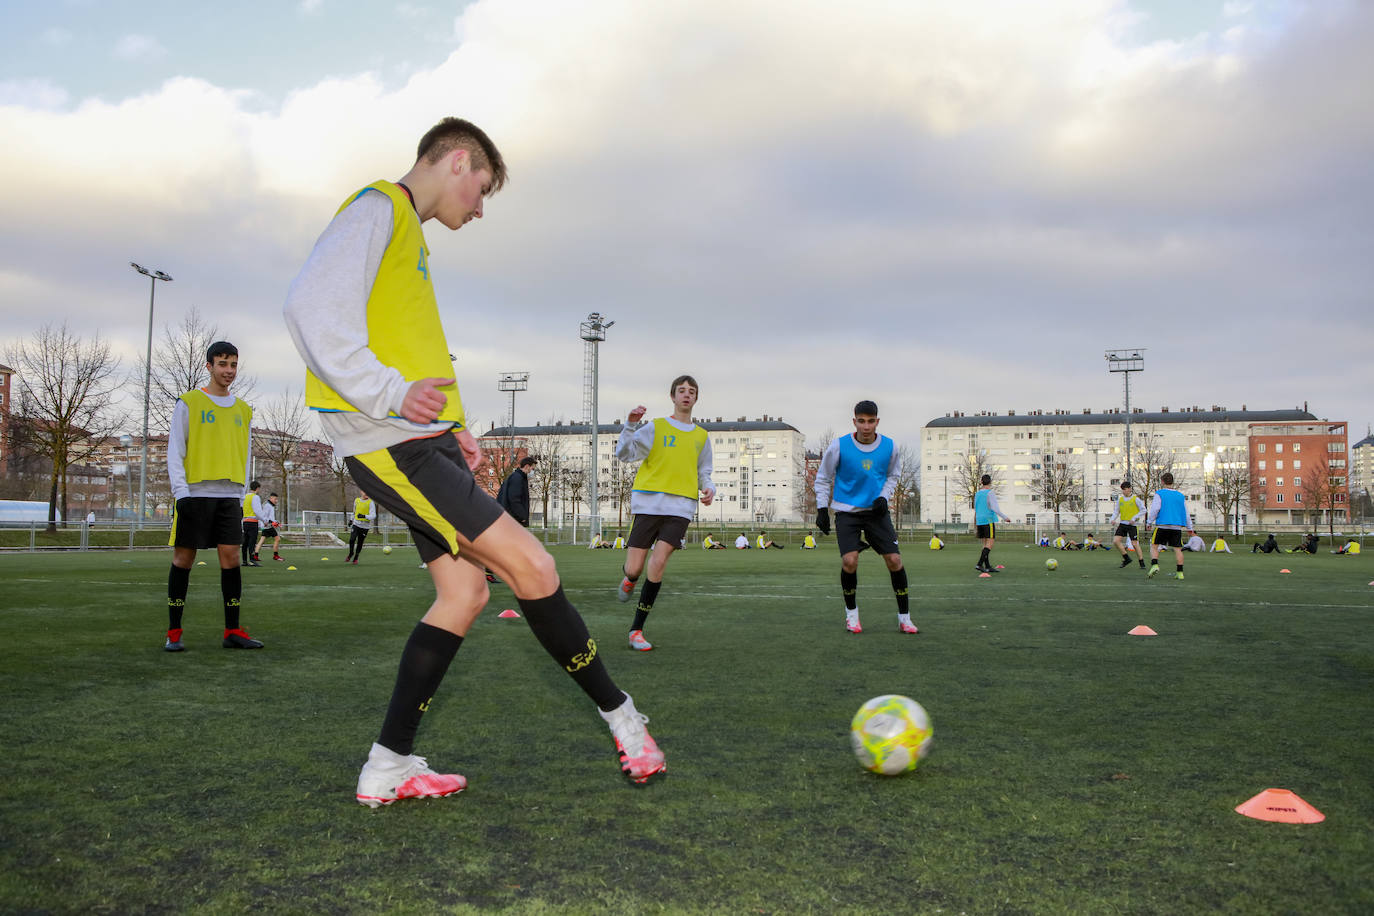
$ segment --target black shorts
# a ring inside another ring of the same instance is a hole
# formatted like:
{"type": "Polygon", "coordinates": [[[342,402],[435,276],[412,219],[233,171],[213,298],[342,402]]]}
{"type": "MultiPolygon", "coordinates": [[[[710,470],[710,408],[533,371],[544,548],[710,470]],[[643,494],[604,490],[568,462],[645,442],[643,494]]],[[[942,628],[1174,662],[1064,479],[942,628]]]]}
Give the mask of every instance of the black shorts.
{"type": "Polygon", "coordinates": [[[1137,525],[1120,523],[1117,526],[1114,533],[1114,537],[1128,537],[1134,541],[1138,538],[1138,530],[1137,525]]]}
{"type": "Polygon", "coordinates": [[[255,520],[244,520],[242,523],[242,533],[244,542],[255,541],[259,532],[259,523],[255,520]]]}
{"type": "Polygon", "coordinates": [[[681,549],[691,520],[679,516],[667,515],[635,515],[627,544],[631,548],[650,549],[657,540],[665,542],[675,549],[681,549]]]}
{"type": "Polygon", "coordinates": [[[872,549],[880,555],[899,554],[898,538],[892,525],[890,515],[886,513],[881,514],[848,512],[836,512],[834,519],[834,528],[840,553],[844,555],[858,550],[862,535],[872,549]]]}
{"type": "Polygon", "coordinates": [[[991,538],[995,539],[995,523],[981,524],[976,526],[976,537],[979,539],[986,539],[991,538]]]}
{"type": "Polygon", "coordinates": [[[360,526],[354,525],[351,528],[351,535],[355,535],[364,540],[369,533],[370,528],[364,528],[360,526]]]}
{"type": "Polygon", "coordinates": [[[447,432],[439,435],[406,441],[390,447],[346,458],[345,462],[355,482],[379,504],[403,521],[410,530],[421,558],[426,564],[445,555],[456,556],[460,550],[459,537],[471,542],[489,528],[504,512],[496,501],[477,485],[455,437],[447,432]]]}
{"type": "Polygon", "coordinates": [[[213,548],[222,545],[242,546],[243,541],[242,518],[242,500],[233,498],[197,497],[186,497],[176,501],[169,545],[179,548],[196,550],[213,548]]]}
{"type": "Polygon", "coordinates": [[[1151,544],[1158,547],[1166,547],[1181,548],[1183,543],[1183,530],[1172,528],[1154,528],[1151,544]]]}

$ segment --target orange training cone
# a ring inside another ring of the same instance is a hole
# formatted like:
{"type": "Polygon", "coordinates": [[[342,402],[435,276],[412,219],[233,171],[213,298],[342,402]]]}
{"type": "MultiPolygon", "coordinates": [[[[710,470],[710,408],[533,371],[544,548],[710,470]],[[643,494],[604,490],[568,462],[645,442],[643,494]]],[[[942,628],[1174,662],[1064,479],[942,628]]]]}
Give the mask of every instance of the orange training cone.
{"type": "Polygon", "coordinates": [[[497,616],[500,618],[519,618],[521,615],[513,609],[505,609],[497,616]]]}
{"type": "Polygon", "coordinates": [[[1267,821],[1289,823],[1317,823],[1325,820],[1325,815],[1316,809],[1290,790],[1275,788],[1269,788],[1235,808],[1237,812],[1252,818],[1267,821]]]}
{"type": "Polygon", "coordinates": [[[1128,631],[1128,635],[1145,636],[1158,636],[1157,632],[1147,625],[1139,625],[1128,631]]]}
{"type": "Polygon", "coordinates": [[[1279,570],[1280,574],[1291,574],[1291,570],[1286,568],[1283,568],[1279,570]]]}
{"type": "Polygon", "coordinates": [[[979,579],[980,578],[991,578],[991,574],[986,572],[980,573],[979,579]]]}

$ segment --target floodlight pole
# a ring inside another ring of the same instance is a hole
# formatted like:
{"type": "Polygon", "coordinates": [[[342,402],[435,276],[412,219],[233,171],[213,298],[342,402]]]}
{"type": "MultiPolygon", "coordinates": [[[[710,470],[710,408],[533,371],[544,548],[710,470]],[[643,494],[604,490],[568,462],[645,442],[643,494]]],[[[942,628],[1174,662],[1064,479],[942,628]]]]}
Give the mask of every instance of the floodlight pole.
{"type": "Polygon", "coordinates": [[[149,316],[145,365],[144,406],[140,479],[140,494],[137,527],[142,528],[146,510],[149,419],[151,372],[151,351],[153,328],[154,305],[156,284],[159,280],[169,282],[173,280],[171,276],[159,270],[148,269],[134,262],[129,263],[137,272],[150,278],[150,293],[149,316]]]}
{"type": "Polygon", "coordinates": [[[1100,453],[1099,449],[1105,447],[1105,440],[1099,439],[1085,439],[1085,445],[1093,449],[1094,457],[1094,498],[1093,505],[1094,527],[1096,527],[1098,520],[1100,494],[1099,489],[1100,482],[1098,457],[1100,453]]]}
{"type": "Polygon", "coordinates": [[[528,389],[529,372],[519,371],[515,372],[503,372],[498,379],[498,391],[510,392],[509,437],[507,460],[513,468],[515,444],[515,403],[516,393],[528,389]]]}
{"type": "Polygon", "coordinates": [[[1118,372],[1123,374],[1125,390],[1125,406],[1126,414],[1125,427],[1126,445],[1125,449],[1126,463],[1125,479],[1129,479],[1131,472],[1131,442],[1130,373],[1143,371],[1143,358],[1144,348],[1129,348],[1105,351],[1105,357],[1109,366],[1109,372],[1118,372]]]}
{"type": "Polygon", "coordinates": [[[589,497],[591,510],[589,536],[592,540],[600,534],[598,479],[598,425],[599,343],[606,339],[606,330],[616,322],[606,322],[600,312],[592,312],[580,325],[580,337],[585,341],[586,357],[584,385],[589,407],[591,452],[590,465],[589,497]]]}

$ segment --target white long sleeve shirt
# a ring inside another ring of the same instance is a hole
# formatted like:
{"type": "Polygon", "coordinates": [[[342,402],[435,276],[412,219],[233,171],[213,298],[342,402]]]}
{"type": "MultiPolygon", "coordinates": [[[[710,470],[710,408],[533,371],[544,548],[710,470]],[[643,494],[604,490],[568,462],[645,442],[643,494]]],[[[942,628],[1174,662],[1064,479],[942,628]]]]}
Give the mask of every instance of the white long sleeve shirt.
{"type": "Polygon", "coordinates": [[[308,368],[359,411],[319,412],[321,423],[339,458],[384,448],[407,440],[440,433],[452,428],[453,423],[416,424],[397,415],[411,384],[419,379],[406,379],[399,370],[382,363],[368,346],[367,303],[392,232],[392,201],[383,194],[369,190],[338,213],[324,231],[289,290],[283,311],[287,329],[308,368]]]}
{"type": "MultiPolygon", "coordinates": [[[[191,496],[209,498],[235,498],[241,500],[247,491],[252,459],[251,428],[249,432],[248,459],[245,465],[243,483],[226,479],[202,481],[188,484],[184,465],[189,434],[189,409],[185,401],[178,399],[174,407],[168,436],[167,453],[168,477],[174,501],[191,496]]],[[[223,397],[211,395],[204,392],[217,407],[231,407],[237,399],[232,393],[223,397]]]]}
{"type": "MultiPolygon", "coordinates": [[[[832,502],[833,486],[840,455],[840,438],[835,438],[827,447],[822,457],[816,476],[814,486],[817,508],[831,508],[838,512],[852,512],[858,510],[869,510],[871,506],[856,507],[842,502],[832,502]]],[[[900,450],[894,444],[886,478],[880,494],[882,498],[890,500],[897,486],[901,473],[901,459],[900,450]]],[[[873,443],[865,445],[854,439],[854,446],[861,452],[867,453],[876,450],[883,440],[880,435],[873,443]]]]}
{"type": "MultiPolygon", "coordinates": [[[[631,511],[636,515],[669,515],[692,519],[696,512],[698,500],[674,494],[631,491],[631,511]]],[[[651,421],[625,425],[617,442],[616,458],[623,463],[637,463],[648,457],[655,440],[654,423],[651,421]]],[[[713,459],[711,443],[708,436],[698,457],[697,478],[698,490],[711,492],[714,498],[715,487],[712,481],[713,459]]],[[[691,432],[697,424],[668,417],[664,421],[682,432],[691,432]]]]}

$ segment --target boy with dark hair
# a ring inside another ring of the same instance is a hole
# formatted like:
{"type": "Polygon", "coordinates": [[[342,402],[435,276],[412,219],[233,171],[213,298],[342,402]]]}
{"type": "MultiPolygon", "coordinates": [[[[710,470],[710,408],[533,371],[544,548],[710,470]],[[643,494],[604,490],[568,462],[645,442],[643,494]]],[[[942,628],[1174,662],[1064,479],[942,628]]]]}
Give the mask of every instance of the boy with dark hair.
{"type": "Polygon", "coordinates": [[[995,524],[998,517],[1010,523],[1011,518],[1001,512],[996,493],[992,488],[992,479],[990,474],[983,474],[980,479],[980,486],[975,495],[975,514],[976,536],[983,543],[980,557],[975,569],[982,572],[993,573],[999,572],[990,562],[990,552],[995,543],[995,524]]]}
{"type": "Polygon", "coordinates": [[[617,598],[623,602],[630,601],[636,580],[649,567],[629,633],[629,647],[638,651],[650,651],[653,647],[644,636],[643,629],[656,600],[669,558],[683,543],[700,496],[701,505],[710,506],[716,493],[712,480],[712,451],[707,431],[692,420],[692,410],[698,398],[699,387],[691,375],[679,375],[670,385],[669,392],[673,405],[673,415],[640,424],[647,409],[643,404],[632,409],[617,443],[616,458],[623,463],[642,462],[632,483],[631,510],[634,517],[628,542],[628,550],[617,598]]]}
{"type": "Polygon", "coordinates": [[[366,539],[371,527],[372,509],[372,502],[365,491],[360,490],[359,495],[355,500],[348,547],[348,553],[345,562],[356,566],[366,539]]]}
{"type": "Polygon", "coordinates": [[[1139,498],[1134,495],[1130,480],[1123,480],[1120,485],[1121,495],[1115,499],[1114,512],[1109,524],[1115,523],[1113,545],[1121,554],[1122,558],[1119,569],[1130,565],[1129,549],[1136,552],[1140,568],[1145,569],[1144,555],[1139,545],[1138,534],[1138,521],[1146,511],[1139,498]]]}
{"type": "Polygon", "coordinates": [[[888,500],[896,488],[901,471],[900,455],[892,439],[877,433],[878,407],[872,400],[862,400],[855,405],[853,423],[856,432],[834,439],[823,454],[815,479],[817,509],[816,526],[824,535],[831,532],[830,507],[836,510],[834,522],[842,569],[840,578],[848,633],[863,633],[857,606],[857,557],[869,545],[884,559],[897,602],[899,633],[918,634],[909,612],[908,580],[900,554],[898,540],[888,510],[888,500]]]}
{"type": "MultiPolygon", "coordinates": [[[[273,538],[273,561],[285,562],[279,552],[281,537],[281,524],[278,520],[276,514],[279,496],[276,492],[272,492],[265,503],[260,504],[262,527],[257,546],[259,552],[269,536],[273,538]]],[[[258,561],[259,553],[255,551],[253,558],[255,565],[260,565],[258,561]]]]}
{"type": "Polygon", "coordinates": [[[219,340],[208,347],[206,367],[211,378],[205,386],[181,395],[174,407],[168,436],[167,467],[175,508],[169,545],[175,548],[168,580],[168,629],[164,649],[169,652],[184,651],[182,621],[190,574],[198,550],[216,548],[219,560],[224,614],[223,648],[260,649],[264,643],[250,637],[240,624],[241,582],[240,552],[243,542],[243,506],[251,456],[251,408],[228,391],[237,375],[238,351],[232,344],[219,340]]]}
{"type": "Polygon", "coordinates": [[[259,529],[259,519],[262,514],[262,501],[258,493],[260,482],[252,479],[248,492],[244,497],[243,506],[243,514],[242,566],[261,566],[255,558],[259,529]]]}
{"type": "Polygon", "coordinates": [[[517,466],[505,479],[498,490],[497,501],[512,517],[524,527],[528,527],[530,514],[529,497],[529,473],[537,462],[537,457],[527,455],[521,458],[517,466]]]}
{"type": "Polygon", "coordinates": [[[1147,516],[1146,525],[1153,528],[1150,548],[1151,562],[1148,577],[1154,577],[1159,571],[1158,558],[1161,547],[1173,547],[1176,562],[1176,572],[1173,579],[1184,580],[1183,535],[1184,530],[1191,536],[1194,532],[1187,514],[1186,496],[1173,487],[1175,480],[1171,472],[1164,472],[1161,476],[1161,485],[1153,494],[1147,516]]]}
{"type": "Polygon", "coordinates": [[[447,117],[421,139],[415,163],[399,181],[377,180],[345,200],[292,285],[284,309],[288,329],[307,366],[306,398],[357,483],[379,504],[407,524],[435,585],[436,597],[403,650],[390,703],[380,733],[359,776],[356,799],[371,808],[404,798],[449,796],[466,788],[464,776],[434,772],[413,750],[417,730],[463,640],[490,597],[482,566],[490,566],[513,590],[528,625],[543,647],[598,707],[613,736],[622,772],[637,784],[665,771],[664,759],[631,698],[614,684],[582,619],[564,593],[552,558],[539,542],[477,485],[472,472],[482,463],[482,451],[468,429],[429,271],[429,250],[421,225],[432,218],[453,231],[482,216],[484,199],[502,187],[507,177],[505,162],[487,135],[468,121],[447,117]]]}

